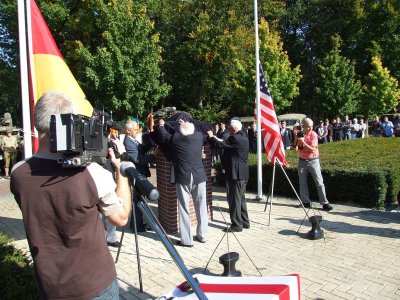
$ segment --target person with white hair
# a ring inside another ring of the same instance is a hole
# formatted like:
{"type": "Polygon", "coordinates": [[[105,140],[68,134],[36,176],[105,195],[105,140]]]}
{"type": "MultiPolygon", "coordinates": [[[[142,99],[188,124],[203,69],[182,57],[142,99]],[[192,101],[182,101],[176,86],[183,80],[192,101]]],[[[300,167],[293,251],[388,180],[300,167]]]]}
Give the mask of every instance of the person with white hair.
{"type": "Polygon", "coordinates": [[[298,153],[299,158],[298,165],[298,171],[300,187],[300,198],[305,208],[310,208],[311,206],[307,181],[309,171],[317,187],[318,193],[319,201],[325,211],[331,211],[333,208],[327,199],[321,171],[319,159],[318,136],[313,130],[313,121],[309,118],[304,118],[302,121],[302,125],[304,136],[302,137],[295,136],[295,149],[298,153]]]}
{"type": "Polygon", "coordinates": [[[207,178],[202,159],[203,144],[205,143],[207,136],[195,129],[194,124],[179,118],[179,131],[176,131],[172,134],[165,129],[165,121],[160,119],[158,125],[158,134],[163,144],[167,145],[172,151],[172,162],[175,178],[175,184],[178,201],[179,227],[181,239],[176,245],[184,247],[193,247],[193,239],[204,244],[207,238],[208,222],[208,218],[206,192],[206,182],[207,178]],[[190,209],[189,204],[191,194],[192,196],[197,220],[196,235],[194,238],[191,229],[190,209]]]}
{"type": "Polygon", "coordinates": [[[245,196],[246,187],[249,176],[248,160],[249,148],[249,144],[247,136],[242,130],[242,124],[238,119],[234,118],[230,122],[229,128],[230,136],[225,141],[214,136],[212,131],[207,132],[210,137],[211,138],[215,139],[219,147],[224,150],[223,154],[221,158],[222,168],[224,169],[227,182],[227,198],[231,222],[231,227],[226,229],[235,232],[241,232],[243,228],[248,229],[250,228],[250,222],[247,210],[247,206],[245,196]]]}

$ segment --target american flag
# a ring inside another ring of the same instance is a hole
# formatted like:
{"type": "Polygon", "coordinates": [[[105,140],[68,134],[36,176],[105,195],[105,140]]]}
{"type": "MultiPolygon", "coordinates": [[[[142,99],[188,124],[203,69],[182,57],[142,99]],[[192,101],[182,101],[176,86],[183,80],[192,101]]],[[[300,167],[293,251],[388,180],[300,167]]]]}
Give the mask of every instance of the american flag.
{"type": "MultiPolygon", "coordinates": [[[[268,87],[261,64],[259,64],[260,74],[260,103],[261,119],[262,137],[265,147],[267,157],[270,162],[274,163],[276,158],[282,165],[288,166],[285,155],[285,152],[279,125],[273,103],[269,88],[268,87]]],[[[255,119],[257,119],[256,106],[255,108],[255,119]]]]}

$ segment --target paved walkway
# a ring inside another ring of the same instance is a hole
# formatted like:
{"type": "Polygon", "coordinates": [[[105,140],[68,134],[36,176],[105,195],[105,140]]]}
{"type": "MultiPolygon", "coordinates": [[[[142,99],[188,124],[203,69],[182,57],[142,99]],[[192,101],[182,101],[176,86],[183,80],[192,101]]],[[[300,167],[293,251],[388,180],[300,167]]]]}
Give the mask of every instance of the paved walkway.
{"type": "MultiPolygon", "coordinates": [[[[302,299],[400,299],[400,212],[382,212],[346,205],[334,205],[334,210],[329,213],[319,211],[324,219],[321,224],[327,238],[313,241],[306,238],[307,233],[311,228],[308,220],[300,227],[304,214],[296,199],[274,198],[270,223],[268,227],[268,213],[264,212],[265,201],[260,202],[254,201],[255,194],[247,193],[249,215],[251,220],[251,228],[242,232],[229,235],[229,250],[240,253],[240,259],[236,266],[244,276],[266,276],[296,273],[300,274],[302,299]]],[[[143,287],[144,292],[140,293],[134,235],[126,230],[122,249],[117,266],[118,276],[120,284],[121,299],[153,299],[165,293],[184,280],[177,267],[153,232],[140,233],[139,242],[143,287]]],[[[228,252],[227,238],[222,231],[225,226],[224,220],[229,220],[225,198],[225,190],[214,185],[213,198],[214,220],[210,223],[208,241],[204,244],[196,243],[193,248],[177,248],[187,267],[193,273],[203,273],[208,262],[206,274],[221,274],[223,269],[218,260],[220,255],[228,252]]],[[[17,247],[29,253],[20,211],[9,191],[8,180],[0,179],[0,231],[14,239],[17,247]]],[[[157,214],[157,203],[149,203],[153,210],[157,214]]],[[[111,254],[116,255],[116,248],[110,248],[111,254]]],[[[171,239],[176,240],[177,236],[171,234],[171,239]]]]}

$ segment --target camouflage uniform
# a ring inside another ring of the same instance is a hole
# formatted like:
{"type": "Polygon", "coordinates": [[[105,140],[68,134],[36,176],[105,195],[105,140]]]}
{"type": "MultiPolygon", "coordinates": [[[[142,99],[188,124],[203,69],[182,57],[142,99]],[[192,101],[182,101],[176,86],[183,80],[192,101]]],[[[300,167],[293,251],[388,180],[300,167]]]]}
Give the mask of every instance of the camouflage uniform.
{"type": "Polygon", "coordinates": [[[17,155],[18,149],[18,142],[17,137],[11,135],[12,131],[7,131],[7,136],[2,138],[1,143],[1,149],[2,149],[4,153],[5,167],[5,176],[9,178],[10,162],[12,167],[13,166],[14,166],[16,162],[17,155]]]}

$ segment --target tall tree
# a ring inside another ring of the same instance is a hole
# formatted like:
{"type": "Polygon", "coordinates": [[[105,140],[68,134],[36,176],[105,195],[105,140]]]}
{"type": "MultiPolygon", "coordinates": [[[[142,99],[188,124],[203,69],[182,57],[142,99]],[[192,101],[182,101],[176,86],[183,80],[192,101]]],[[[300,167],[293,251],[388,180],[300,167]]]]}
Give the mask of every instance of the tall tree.
{"type": "MultiPolygon", "coordinates": [[[[168,82],[173,86],[169,104],[175,104],[180,102],[187,106],[196,109],[201,109],[206,106],[224,107],[229,109],[231,115],[252,114],[253,108],[255,88],[255,69],[253,7],[248,1],[209,0],[205,1],[188,1],[181,3],[167,0],[160,23],[161,39],[164,50],[165,64],[163,65],[168,82]]],[[[270,83],[274,88],[273,92],[276,96],[275,102],[284,108],[298,91],[296,85],[298,81],[299,69],[291,70],[287,55],[283,51],[281,42],[277,33],[270,30],[266,22],[262,21],[263,28],[260,29],[260,39],[264,46],[259,54],[264,67],[271,72],[270,83]]]]}
{"type": "Polygon", "coordinates": [[[318,66],[319,70],[315,93],[316,95],[316,104],[319,108],[321,112],[325,112],[325,117],[331,117],[341,115],[350,114],[357,111],[359,99],[361,94],[361,84],[356,78],[354,64],[347,58],[342,56],[340,51],[341,41],[340,37],[336,35],[332,37],[333,49],[326,55],[318,66]]]}
{"type": "Polygon", "coordinates": [[[269,86],[273,99],[275,108],[277,111],[281,111],[292,104],[291,100],[299,94],[298,84],[301,78],[299,65],[292,69],[288,55],[283,49],[283,44],[279,34],[277,31],[272,31],[265,19],[261,19],[259,27],[260,45],[260,59],[264,69],[265,76],[269,86]]]}
{"type": "Polygon", "coordinates": [[[117,116],[124,116],[132,114],[141,114],[146,112],[168,93],[168,86],[161,82],[161,72],[159,66],[161,59],[161,49],[158,45],[158,35],[154,30],[154,25],[147,8],[146,1],[120,0],[108,1],[70,1],[67,6],[65,1],[45,1],[41,7],[51,20],[57,23],[51,28],[56,28],[67,61],[71,62],[71,69],[83,86],[86,95],[95,107],[115,111],[117,116]]]}
{"type": "Polygon", "coordinates": [[[370,73],[366,76],[363,88],[363,97],[359,108],[364,112],[366,117],[375,114],[379,115],[383,113],[387,113],[400,104],[400,91],[398,82],[390,73],[388,69],[382,66],[382,62],[378,56],[372,57],[370,73]]]}

